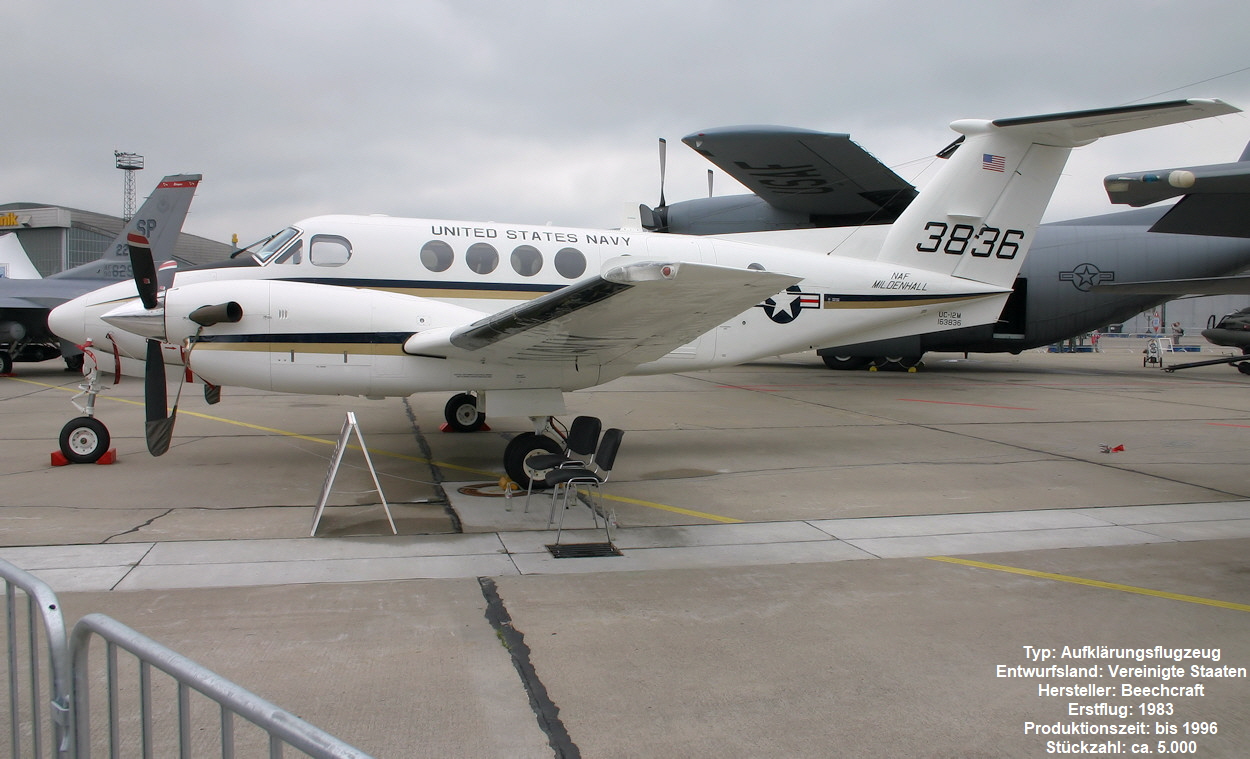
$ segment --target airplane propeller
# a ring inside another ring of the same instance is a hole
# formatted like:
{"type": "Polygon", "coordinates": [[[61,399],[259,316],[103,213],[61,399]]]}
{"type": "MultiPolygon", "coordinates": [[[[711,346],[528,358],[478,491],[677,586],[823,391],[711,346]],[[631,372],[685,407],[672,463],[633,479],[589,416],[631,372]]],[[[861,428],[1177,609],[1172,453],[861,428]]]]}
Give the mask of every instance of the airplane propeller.
{"type": "Polygon", "coordinates": [[[659,145],[660,177],[660,198],[658,208],[666,208],[665,193],[664,193],[666,169],[666,151],[667,143],[664,138],[659,138],[659,145]]]}
{"type": "MultiPolygon", "coordinates": [[[[162,456],[170,447],[181,392],[185,382],[185,372],[172,409],[168,405],[166,374],[161,342],[167,338],[164,322],[165,304],[160,296],[162,283],[167,286],[173,282],[160,282],[149,242],[144,236],[132,233],[128,237],[128,249],[137,290],[145,313],[114,316],[117,325],[138,331],[147,336],[146,345],[144,390],[145,412],[145,439],[150,455],[162,456]]],[[[242,307],[235,301],[202,306],[189,313],[188,319],[200,326],[187,351],[186,362],[204,328],[223,323],[235,323],[243,319],[242,307]]]]}
{"type": "Polygon", "coordinates": [[[667,205],[665,196],[666,164],[667,140],[659,137],[660,189],[660,197],[658,205],[655,209],[650,208],[644,204],[639,206],[640,221],[643,228],[655,231],[662,231],[667,228],[667,205]]]}
{"type": "Polygon", "coordinates": [[[127,240],[129,256],[136,285],[140,299],[145,309],[152,310],[158,308],[159,304],[158,296],[159,286],[156,268],[148,239],[144,236],[136,233],[130,233],[127,240]]]}

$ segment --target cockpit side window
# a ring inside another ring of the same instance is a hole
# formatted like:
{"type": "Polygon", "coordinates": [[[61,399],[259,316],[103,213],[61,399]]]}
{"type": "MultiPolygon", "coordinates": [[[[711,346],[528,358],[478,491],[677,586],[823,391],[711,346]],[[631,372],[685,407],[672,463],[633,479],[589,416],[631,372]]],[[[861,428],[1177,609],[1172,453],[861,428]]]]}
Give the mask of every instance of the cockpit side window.
{"type": "Polygon", "coordinates": [[[271,262],[276,265],[289,264],[296,265],[302,262],[302,252],[303,244],[302,240],[297,240],[283,251],[271,262]]]}
{"type": "Polygon", "coordinates": [[[311,239],[309,246],[309,259],[311,263],[317,266],[337,267],[346,264],[351,257],[352,249],[351,243],[345,238],[337,235],[314,235],[311,239]]]}
{"type": "Polygon", "coordinates": [[[254,256],[261,264],[267,263],[281,250],[289,243],[301,234],[299,229],[292,227],[288,227],[277,234],[255,253],[254,256]]]}

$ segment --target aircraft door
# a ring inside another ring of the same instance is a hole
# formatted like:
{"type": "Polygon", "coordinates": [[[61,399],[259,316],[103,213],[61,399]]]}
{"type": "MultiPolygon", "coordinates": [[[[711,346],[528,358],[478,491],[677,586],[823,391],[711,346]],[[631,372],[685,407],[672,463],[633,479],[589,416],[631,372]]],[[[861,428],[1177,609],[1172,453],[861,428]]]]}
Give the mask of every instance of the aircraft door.
{"type": "Polygon", "coordinates": [[[998,321],[994,327],[993,338],[1022,340],[1026,338],[1027,320],[1027,278],[1021,276],[1014,281],[1012,293],[1009,295],[998,321]]]}

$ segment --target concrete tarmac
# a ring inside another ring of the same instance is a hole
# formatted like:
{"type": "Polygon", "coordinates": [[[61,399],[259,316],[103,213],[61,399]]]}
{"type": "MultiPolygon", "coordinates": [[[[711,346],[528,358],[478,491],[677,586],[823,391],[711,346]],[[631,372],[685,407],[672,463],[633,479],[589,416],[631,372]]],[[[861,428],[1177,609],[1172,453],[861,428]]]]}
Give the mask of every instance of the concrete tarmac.
{"type": "MultiPolygon", "coordinates": [[[[438,433],[445,396],[382,400],[279,395],[227,388],[221,405],[208,406],[188,387],[169,454],[154,460],[143,449],[140,381],[129,381],[101,396],[97,414],[113,431],[116,465],[49,466],[77,379],[53,363],[22,365],[0,384],[5,436],[0,441],[0,556],[52,584],[71,623],[89,612],[106,613],[374,756],[827,756],[1022,757],[1100,748],[1244,757],[1249,741],[1250,488],[1244,468],[1250,424],[1250,379],[1223,365],[1169,373],[1142,367],[1139,343],[1111,339],[1103,354],[931,355],[923,372],[832,372],[806,353],[713,372],[622,380],[569,396],[570,415],[588,412],[627,432],[607,493],[620,557],[554,559],[546,499],[536,497],[529,510],[493,489],[506,439],[526,428],[522,419],[491,419],[491,433],[438,433]],[[317,500],[347,410],[355,412],[400,535],[394,537],[359,450],[347,450],[315,538],[310,535],[317,500]]],[[[562,541],[602,540],[584,508],[569,511],[562,541]]]]}

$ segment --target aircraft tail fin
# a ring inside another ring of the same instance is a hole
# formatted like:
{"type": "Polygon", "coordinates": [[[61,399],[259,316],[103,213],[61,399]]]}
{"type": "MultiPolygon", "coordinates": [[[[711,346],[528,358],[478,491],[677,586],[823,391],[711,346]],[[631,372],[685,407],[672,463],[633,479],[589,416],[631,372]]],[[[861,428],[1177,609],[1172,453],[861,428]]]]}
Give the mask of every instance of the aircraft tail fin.
{"type": "Polygon", "coordinates": [[[150,242],[154,259],[158,263],[172,259],[181,230],[197,187],[202,178],[200,174],[165,176],[112,243],[109,244],[101,258],[54,275],[55,278],[90,278],[124,280],[131,279],[129,252],[127,241],[128,235],[135,233],[145,236],[150,242]]]}
{"type": "Polygon", "coordinates": [[[1219,100],[1184,100],[1010,119],[955,121],[950,128],[963,135],[962,142],[939,173],[893,224],[879,256],[881,260],[1007,288],[1013,283],[1071,150],[1102,137],[1240,111],[1219,100]]]}
{"type": "Polygon", "coordinates": [[[0,234],[0,278],[17,279],[40,279],[41,275],[31,261],[25,249],[15,233],[0,234]]]}

